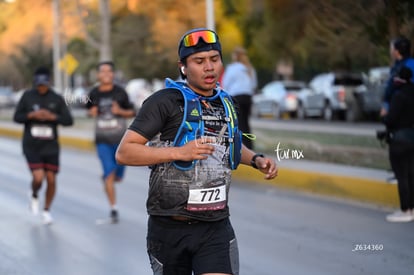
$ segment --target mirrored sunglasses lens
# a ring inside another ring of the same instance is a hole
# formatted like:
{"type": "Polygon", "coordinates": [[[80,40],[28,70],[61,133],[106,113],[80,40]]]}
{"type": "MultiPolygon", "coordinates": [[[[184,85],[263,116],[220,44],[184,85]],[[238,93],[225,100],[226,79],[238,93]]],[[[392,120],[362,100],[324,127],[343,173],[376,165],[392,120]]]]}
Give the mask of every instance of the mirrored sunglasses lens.
{"type": "Polygon", "coordinates": [[[183,40],[183,43],[185,47],[191,47],[197,45],[198,42],[201,37],[203,39],[205,43],[216,43],[216,37],[214,33],[210,31],[199,31],[201,32],[197,32],[191,33],[185,36],[183,40]]]}

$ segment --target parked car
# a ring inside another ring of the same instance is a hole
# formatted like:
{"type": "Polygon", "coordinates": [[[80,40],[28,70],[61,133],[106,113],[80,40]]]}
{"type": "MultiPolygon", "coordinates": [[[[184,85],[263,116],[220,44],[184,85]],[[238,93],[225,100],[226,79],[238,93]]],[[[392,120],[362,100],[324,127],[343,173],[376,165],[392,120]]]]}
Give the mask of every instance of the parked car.
{"type": "Polygon", "coordinates": [[[387,80],[389,79],[390,73],[390,66],[385,66],[383,67],[379,67],[371,68],[368,73],[365,77],[365,84],[367,87],[368,92],[364,94],[363,101],[364,99],[364,112],[369,116],[373,118],[378,119],[380,110],[382,105],[382,101],[385,90],[387,80]]]}
{"type": "Polygon", "coordinates": [[[367,90],[362,74],[348,73],[326,73],[315,76],[309,83],[309,87],[301,90],[298,95],[298,107],[297,116],[302,119],[307,117],[316,116],[321,117],[326,120],[331,120],[335,118],[341,118],[347,121],[356,121],[361,119],[366,103],[367,98],[365,94],[367,90]]]}
{"type": "Polygon", "coordinates": [[[12,96],[13,104],[15,107],[19,102],[22,96],[26,90],[27,89],[21,89],[13,93],[13,98],[12,96]]]}
{"type": "Polygon", "coordinates": [[[306,83],[301,81],[272,81],[264,86],[259,93],[252,97],[253,104],[252,105],[252,116],[258,117],[265,116],[271,116],[276,119],[281,117],[284,114],[288,114],[292,117],[296,116],[297,108],[298,104],[297,99],[297,93],[306,87],[306,83]]]}
{"type": "Polygon", "coordinates": [[[129,97],[129,100],[133,103],[136,110],[139,110],[141,107],[143,102],[146,98],[152,94],[152,89],[151,85],[147,80],[143,79],[131,79],[127,84],[125,88],[126,91],[129,97]]]}
{"type": "Polygon", "coordinates": [[[14,106],[13,93],[12,88],[7,86],[0,86],[0,108],[6,108],[14,106]]]}

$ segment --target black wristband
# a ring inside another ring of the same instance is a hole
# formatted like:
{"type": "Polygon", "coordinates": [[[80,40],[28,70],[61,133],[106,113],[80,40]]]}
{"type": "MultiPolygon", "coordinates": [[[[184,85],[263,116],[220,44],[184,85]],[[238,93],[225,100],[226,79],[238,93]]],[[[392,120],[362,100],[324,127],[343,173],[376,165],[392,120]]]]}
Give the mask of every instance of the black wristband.
{"type": "Polygon", "coordinates": [[[264,155],[262,154],[255,154],[252,158],[250,163],[253,168],[258,169],[258,168],[255,162],[257,157],[261,157],[264,158],[264,155]]]}

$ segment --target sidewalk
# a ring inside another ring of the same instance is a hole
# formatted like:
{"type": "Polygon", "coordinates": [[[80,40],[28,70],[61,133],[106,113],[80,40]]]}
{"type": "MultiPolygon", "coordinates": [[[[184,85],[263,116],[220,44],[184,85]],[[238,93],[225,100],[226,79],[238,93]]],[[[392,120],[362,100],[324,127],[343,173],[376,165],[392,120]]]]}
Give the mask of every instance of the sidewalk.
{"type": "MultiPolygon", "coordinates": [[[[271,184],[280,187],[329,196],[344,198],[366,203],[388,207],[399,207],[399,201],[396,184],[390,184],[386,180],[390,175],[388,171],[373,169],[356,167],[327,163],[322,163],[302,159],[298,160],[281,160],[278,162],[279,170],[279,175],[275,180],[269,181],[263,179],[263,175],[251,168],[244,165],[240,165],[233,175],[235,179],[242,181],[250,181],[271,184]]],[[[75,127],[59,127],[59,134],[62,145],[87,150],[94,150],[93,137],[93,129],[79,129],[75,127]]],[[[10,121],[0,120],[0,136],[5,136],[15,138],[20,138],[22,133],[23,126],[10,121]]]]}

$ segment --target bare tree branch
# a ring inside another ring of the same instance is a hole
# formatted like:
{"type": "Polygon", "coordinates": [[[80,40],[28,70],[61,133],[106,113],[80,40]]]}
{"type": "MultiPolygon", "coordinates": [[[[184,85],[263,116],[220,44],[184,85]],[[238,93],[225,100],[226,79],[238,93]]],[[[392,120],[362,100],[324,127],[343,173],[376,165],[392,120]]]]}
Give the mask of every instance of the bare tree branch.
{"type": "Polygon", "coordinates": [[[93,38],[87,30],[87,23],[86,23],[84,18],[82,15],[82,9],[81,5],[80,0],[76,0],[76,7],[78,16],[82,25],[81,28],[85,36],[86,42],[91,46],[94,48],[99,50],[100,48],[100,44],[97,40],[93,38]]]}

